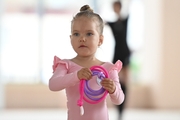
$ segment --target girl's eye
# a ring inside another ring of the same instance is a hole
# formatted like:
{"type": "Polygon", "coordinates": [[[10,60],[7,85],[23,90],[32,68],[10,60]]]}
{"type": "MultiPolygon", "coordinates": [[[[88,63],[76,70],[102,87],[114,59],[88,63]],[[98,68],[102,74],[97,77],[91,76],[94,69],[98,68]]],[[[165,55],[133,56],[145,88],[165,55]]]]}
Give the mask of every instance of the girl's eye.
{"type": "Polygon", "coordinates": [[[94,35],[91,33],[87,33],[87,37],[88,36],[94,35]]]}
{"type": "Polygon", "coordinates": [[[76,36],[79,36],[79,33],[75,33],[72,35],[76,36]]]}

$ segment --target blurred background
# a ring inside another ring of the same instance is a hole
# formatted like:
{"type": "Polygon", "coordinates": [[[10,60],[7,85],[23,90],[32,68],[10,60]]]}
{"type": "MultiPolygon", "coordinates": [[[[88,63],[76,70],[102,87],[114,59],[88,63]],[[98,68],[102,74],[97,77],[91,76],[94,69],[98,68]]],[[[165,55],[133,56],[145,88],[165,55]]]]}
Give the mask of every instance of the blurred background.
{"type": "MultiPolygon", "coordinates": [[[[100,14],[105,21],[114,21],[116,18],[112,10],[112,2],[115,0],[80,0],[78,1],[72,0],[0,0],[0,120],[40,119],[49,120],[66,120],[66,99],[64,91],[56,92],[51,92],[48,88],[48,81],[52,74],[53,57],[56,55],[62,58],[71,58],[75,56],[70,44],[70,24],[73,17],[84,4],[88,4],[93,8],[96,13],[100,14]]],[[[129,16],[128,31],[128,44],[133,54],[131,58],[130,70],[128,87],[128,93],[124,120],[180,120],[180,53],[180,4],[180,0],[122,0],[122,17],[129,16]]],[[[105,40],[101,48],[98,50],[97,57],[104,61],[112,61],[114,44],[114,39],[109,27],[105,26],[104,32],[105,40]]],[[[110,110],[110,116],[111,120],[116,120],[118,115],[116,110],[112,104],[108,101],[108,106],[110,110]]]]}

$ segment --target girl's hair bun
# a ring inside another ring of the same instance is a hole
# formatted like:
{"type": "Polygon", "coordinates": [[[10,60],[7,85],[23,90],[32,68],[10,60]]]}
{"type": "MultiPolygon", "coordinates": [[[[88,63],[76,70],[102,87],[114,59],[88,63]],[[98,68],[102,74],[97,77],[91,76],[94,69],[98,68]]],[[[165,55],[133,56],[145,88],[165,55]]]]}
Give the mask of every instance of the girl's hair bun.
{"type": "Polygon", "coordinates": [[[93,11],[90,7],[89,5],[85,5],[81,7],[80,12],[86,11],[93,12],[93,11]]]}

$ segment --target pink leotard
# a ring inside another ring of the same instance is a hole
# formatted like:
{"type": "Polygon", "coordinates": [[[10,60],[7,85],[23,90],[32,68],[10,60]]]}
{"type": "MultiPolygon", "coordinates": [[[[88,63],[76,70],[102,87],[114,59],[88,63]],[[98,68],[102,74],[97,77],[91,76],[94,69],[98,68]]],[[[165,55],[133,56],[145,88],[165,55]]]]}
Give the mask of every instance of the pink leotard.
{"type": "MultiPolygon", "coordinates": [[[[84,101],[83,105],[84,109],[84,115],[81,116],[79,107],[77,104],[77,99],[78,101],[80,95],[79,92],[79,85],[80,81],[77,76],[77,71],[81,69],[82,67],[68,59],[64,59],[62,60],[56,56],[54,58],[53,70],[53,74],[49,81],[49,86],[50,90],[55,91],[59,91],[64,89],[66,90],[68,115],[68,120],[109,120],[108,110],[106,102],[106,99],[101,102],[97,104],[91,104],[84,101]]],[[[114,81],[116,85],[116,89],[114,93],[112,94],[108,94],[112,103],[116,105],[117,105],[121,104],[124,100],[124,96],[125,97],[120,85],[119,81],[118,72],[121,70],[122,66],[122,62],[118,60],[115,64],[113,64],[109,62],[106,62],[100,66],[104,68],[108,71],[109,77],[110,79],[114,80],[114,81]]],[[[93,79],[89,81],[89,83],[90,87],[94,89],[98,89],[102,87],[97,84],[95,79],[93,79]]]]}

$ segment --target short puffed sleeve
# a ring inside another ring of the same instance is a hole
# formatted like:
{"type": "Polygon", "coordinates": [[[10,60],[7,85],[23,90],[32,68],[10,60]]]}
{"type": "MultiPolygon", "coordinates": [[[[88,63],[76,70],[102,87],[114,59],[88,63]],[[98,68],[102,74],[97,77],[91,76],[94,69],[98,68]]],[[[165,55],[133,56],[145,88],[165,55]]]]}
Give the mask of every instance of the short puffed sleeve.
{"type": "Polygon", "coordinates": [[[113,66],[111,70],[117,70],[119,73],[122,68],[122,62],[119,60],[117,61],[116,62],[113,66]]]}
{"type": "Polygon", "coordinates": [[[53,74],[54,73],[59,64],[65,65],[66,69],[68,69],[68,63],[65,61],[60,59],[59,57],[55,56],[54,55],[53,67],[52,65],[53,70],[53,74]]]}

